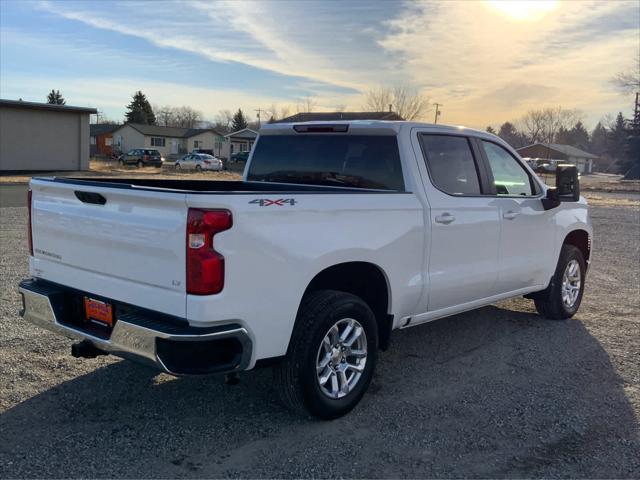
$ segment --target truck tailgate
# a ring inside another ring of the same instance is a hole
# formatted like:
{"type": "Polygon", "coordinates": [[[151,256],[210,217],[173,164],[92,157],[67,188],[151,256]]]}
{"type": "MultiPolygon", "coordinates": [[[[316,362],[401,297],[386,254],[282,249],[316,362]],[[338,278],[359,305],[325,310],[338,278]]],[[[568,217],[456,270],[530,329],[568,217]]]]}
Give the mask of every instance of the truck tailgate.
{"type": "Polygon", "coordinates": [[[34,255],[31,261],[31,273],[35,276],[102,296],[184,317],[186,300],[185,285],[185,243],[187,210],[184,193],[166,192],[61,183],[44,180],[33,180],[31,184],[32,196],[32,227],[34,255]],[[100,205],[101,199],[94,194],[100,195],[107,201],[100,205]],[[82,192],[89,192],[94,195],[87,198],[82,192]]]}

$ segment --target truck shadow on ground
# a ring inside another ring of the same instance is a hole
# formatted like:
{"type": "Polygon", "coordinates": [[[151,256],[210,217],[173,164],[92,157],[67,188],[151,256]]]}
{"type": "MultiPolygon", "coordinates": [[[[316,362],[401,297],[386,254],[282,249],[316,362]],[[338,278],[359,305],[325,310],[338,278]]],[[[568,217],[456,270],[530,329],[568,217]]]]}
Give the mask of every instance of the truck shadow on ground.
{"type": "Polygon", "coordinates": [[[0,415],[0,477],[210,477],[233,476],[268,477],[336,476],[359,477],[510,477],[519,476],[632,477],[639,472],[638,422],[605,351],[577,319],[559,322],[545,321],[525,310],[524,300],[488,307],[393,334],[391,350],[382,354],[371,389],[351,415],[329,423],[296,417],[279,406],[268,369],[245,373],[239,386],[227,387],[220,377],[175,379],[129,362],[116,362],[54,387],[0,415]]]}

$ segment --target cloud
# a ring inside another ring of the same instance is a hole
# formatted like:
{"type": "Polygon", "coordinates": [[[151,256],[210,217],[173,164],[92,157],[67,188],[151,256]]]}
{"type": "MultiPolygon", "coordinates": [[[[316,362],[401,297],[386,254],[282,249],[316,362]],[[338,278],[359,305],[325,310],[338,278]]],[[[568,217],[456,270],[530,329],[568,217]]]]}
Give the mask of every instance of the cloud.
{"type": "Polygon", "coordinates": [[[611,108],[612,95],[607,89],[608,79],[616,72],[625,68],[628,60],[621,52],[633,56],[638,50],[638,9],[629,2],[569,2],[558,4],[557,10],[530,21],[511,21],[481,2],[416,3],[410,2],[397,17],[389,21],[391,32],[379,41],[382,47],[402,58],[402,72],[415,83],[422,83],[433,99],[444,103],[442,121],[482,126],[494,122],[501,122],[535,106],[563,104],[566,108],[577,108],[602,116],[601,108],[611,108]],[[463,90],[468,95],[454,95],[463,90]],[[599,19],[608,24],[605,28],[599,19]],[[626,16],[631,19],[621,21],[626,16]]]}
{"type": "Polygon", "coordinates": [[[87,9],[86,4],[52,3],[45,0],[40,3],[40,8],[54,15],[83,23],[92,27],[142,39],[158,47],[173,49],[200,56],[212,61],[238,63],[288,76],[298,77],[341,89],[348,94],[365,86],[334,66],[331,60],[320,55],[311,55],[302,46],[280,35],[282,18],[268,8],[270,4],[263,2],[219,2],[215,3],[195,1],[177,4],[164,2],[147,3],[137,2],[125,4],[109,3],[110,11],[99,11],[95,8],[87,9]],[[147,14],[150,9],[154,11],[153,17],[147,14]]]}

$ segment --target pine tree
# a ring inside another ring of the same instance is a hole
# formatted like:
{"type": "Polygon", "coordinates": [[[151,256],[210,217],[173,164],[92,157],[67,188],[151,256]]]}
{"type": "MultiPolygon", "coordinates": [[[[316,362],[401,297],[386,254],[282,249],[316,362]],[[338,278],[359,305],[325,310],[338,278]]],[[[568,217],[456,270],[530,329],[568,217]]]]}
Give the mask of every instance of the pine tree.
{"type": "Polygon", "coordinates": [[[608,133],[606,128],[601,124],[603,123],[599,122],[598,123],[591,134],[590,151],[597,155],[602,155],[607,152],[607,137],[608,133]]]}
{"type": "Polygon", "coordinates": [[[625,157],[625,148],[627,140],[627,131],[624,117],[620,111],[616,118],[614,125],[612,126],[608,136],[608,150],[612,157],[622,163],[624,163],[625,157]]]}
{"type": "Polygon", "coordinates": [[[574,146],[581,149],[586,150],[589,148],[589,135],[586,129],[581,121],[578,121],[572,129],[568,131],[569,135],[570,145],[574,146]]]}
{"type": "Polygon", "coordinates": [[[247,128],[248,124],[241,109],[240,109],[234,114],[232,122],[232,127],[231,127],[233,132],[241,130],[247,128]]]}
{"type": "Polygon", "coordinates": [[[486,128],[486,132],[490,133],[495,135],[496,133],[495,129],[491,126],[489,126],[486,128]]]}
{"type": "Polygon", "coordinates": [[[517,131],[516,127],[510,122],[504,122],[501,126],[497,135],[510,145],[515,148],[519,148],[524,146],[528,143],[521,133],[517,131]]]}
{"type": "Polygon", "coordinates": [[[145,95],[141,91],[137,91],[133,96],[132,100],[127,107],[127,111],[125,115],[126,122],[131,123],[135,123],[151,125],[155,125],[156,121],[155,115],[151,106],[145,95]]]}
{"type": "Polygon", "coordinates": [[[52,89],[50,93],[47,96],[47,103],[50,104],[61,105],[65,105],[66,103],[65,99],[64,99],[59,90],[56,90],[52,89]]]}

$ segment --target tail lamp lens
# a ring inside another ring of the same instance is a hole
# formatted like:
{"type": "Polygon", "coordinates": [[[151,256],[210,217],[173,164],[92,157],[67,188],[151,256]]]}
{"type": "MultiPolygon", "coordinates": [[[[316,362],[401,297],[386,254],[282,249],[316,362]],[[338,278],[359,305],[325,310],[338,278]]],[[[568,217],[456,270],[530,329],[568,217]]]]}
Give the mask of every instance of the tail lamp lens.
{"type": "Polygon", "coordinates": [[[217,210],[189,209],[187,223],[186,278],[188,294],[197,295],[207,295],[219,293],[224,288],[224,257],[214,249],[214,234],[230,229],[232,225],[232,214],[227,210],[217,210]]]}
{"type": "Polygon", "coordinates": [[[32,226],[32,191],[29,187],[28,194],[28,198],[27,202],[28,208],[28,243],[30,257],[34,255],[33,247],[32,226]]]}

